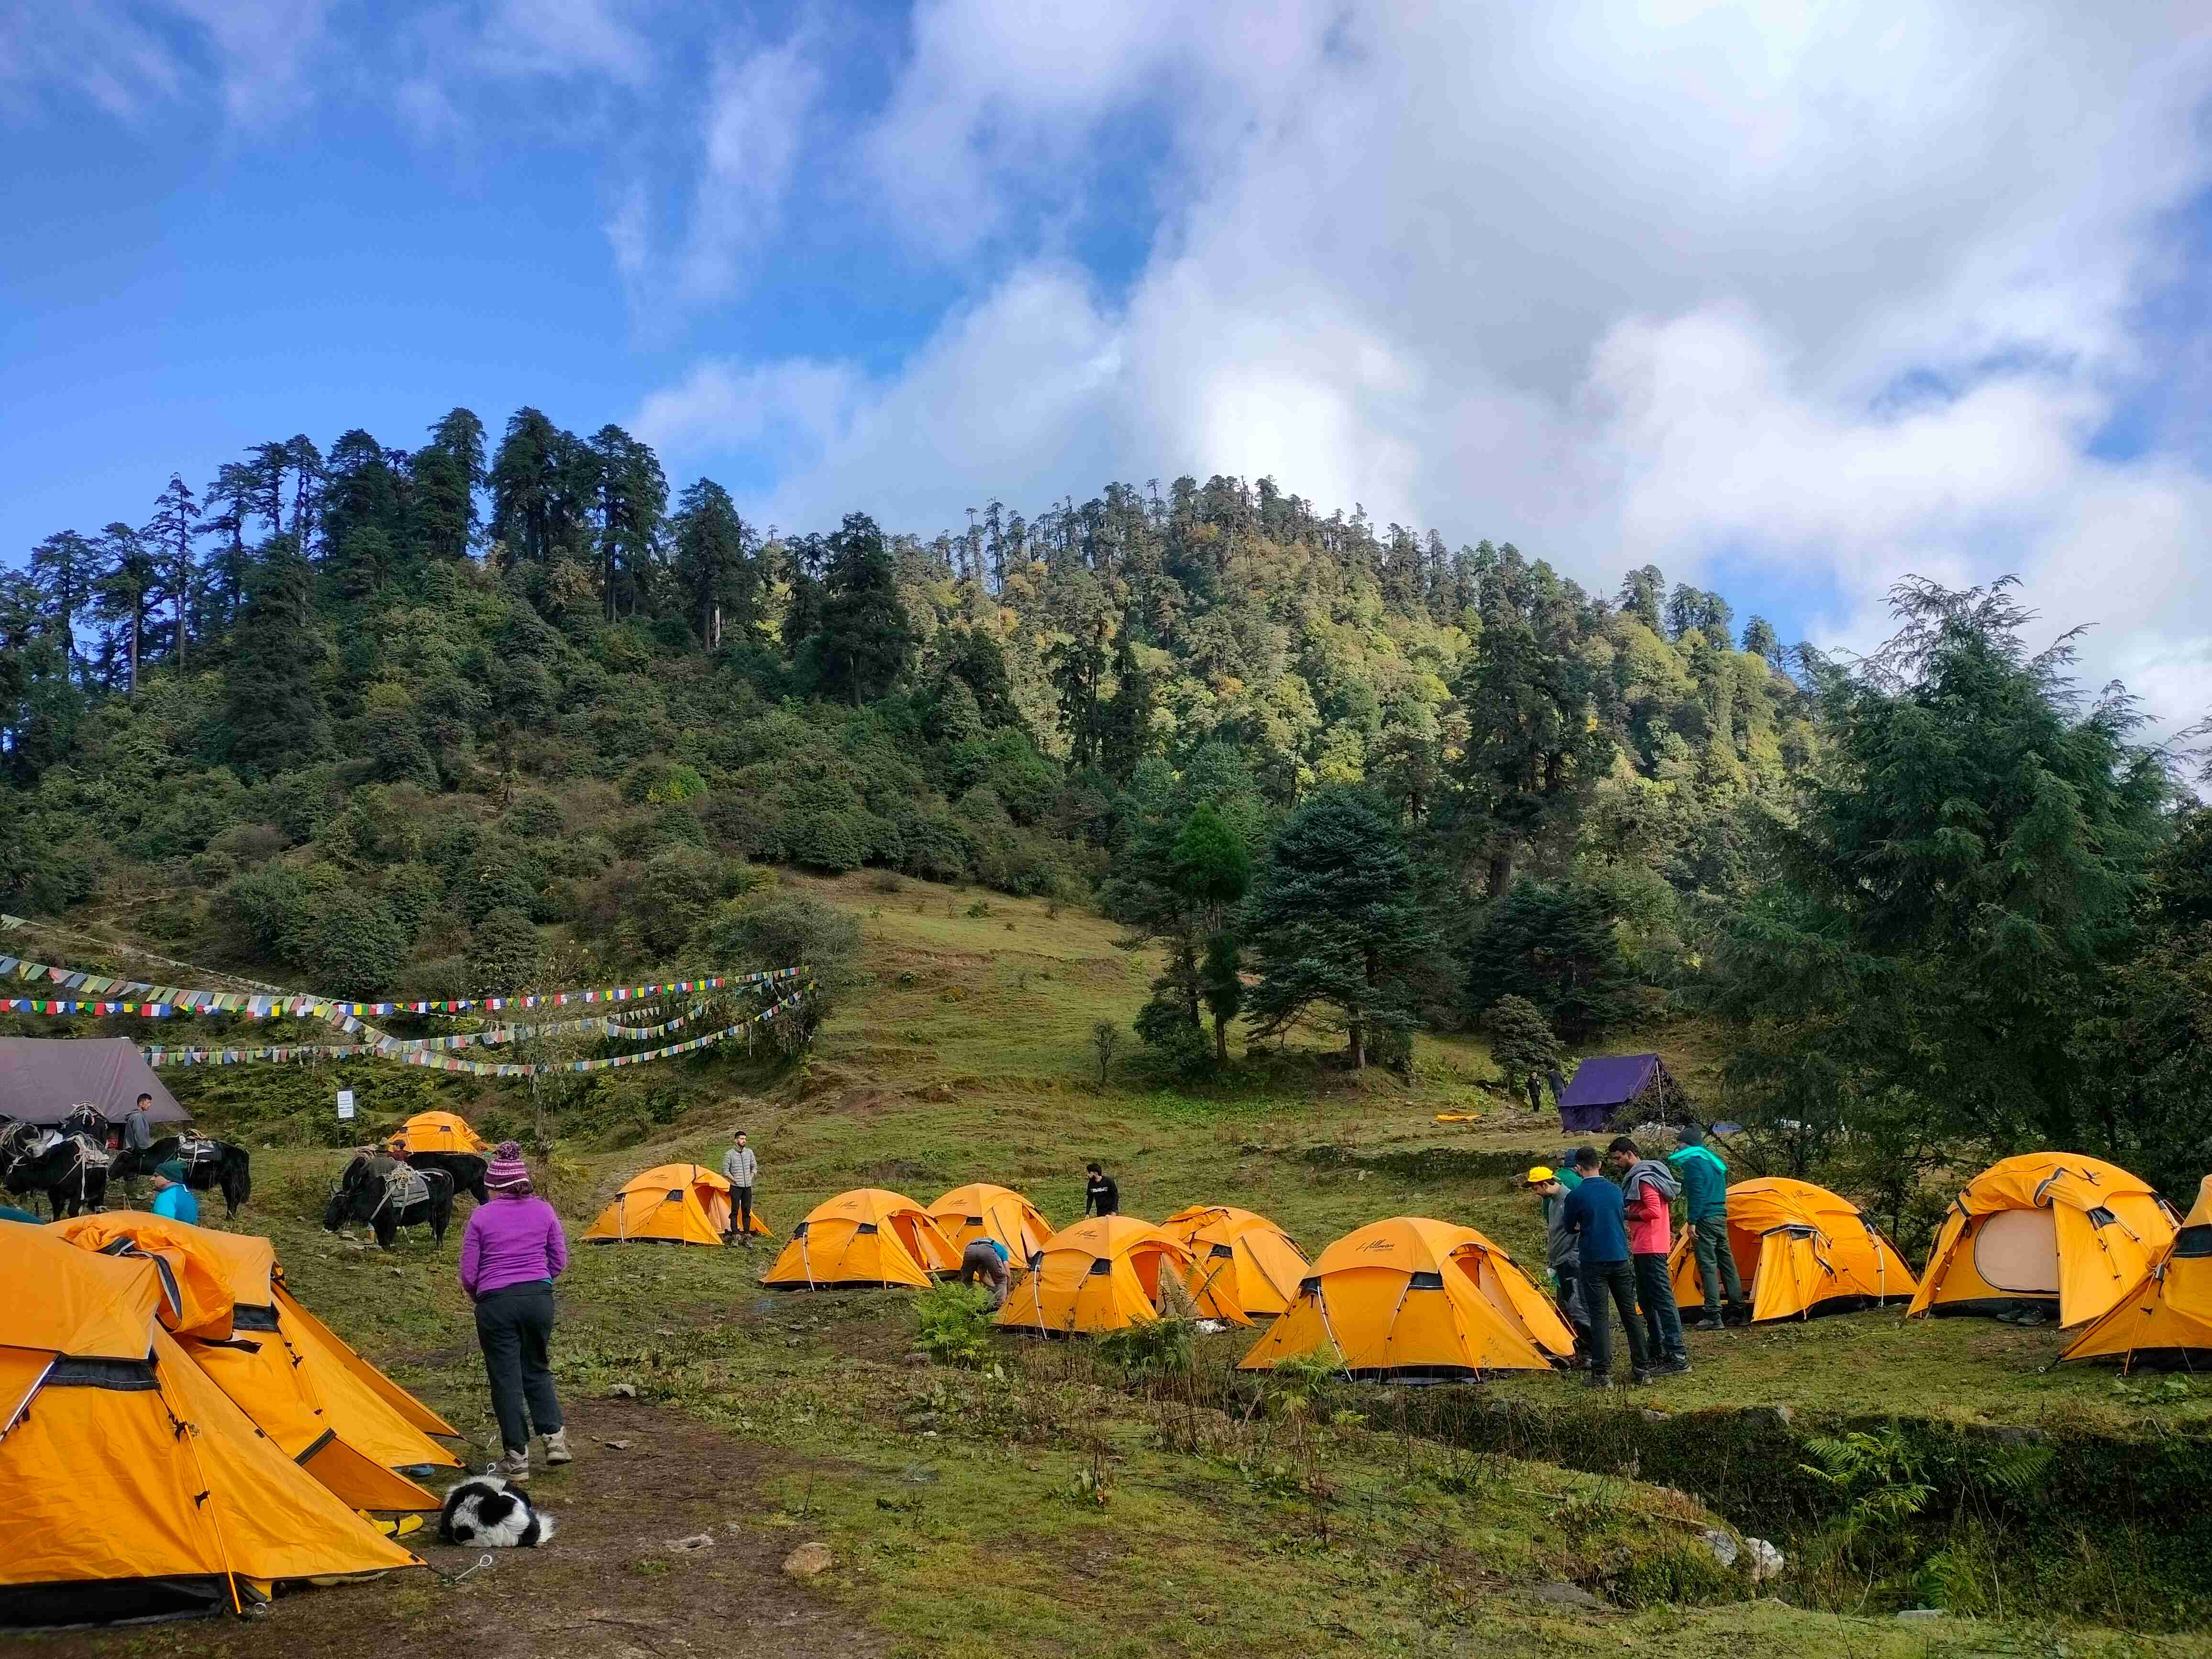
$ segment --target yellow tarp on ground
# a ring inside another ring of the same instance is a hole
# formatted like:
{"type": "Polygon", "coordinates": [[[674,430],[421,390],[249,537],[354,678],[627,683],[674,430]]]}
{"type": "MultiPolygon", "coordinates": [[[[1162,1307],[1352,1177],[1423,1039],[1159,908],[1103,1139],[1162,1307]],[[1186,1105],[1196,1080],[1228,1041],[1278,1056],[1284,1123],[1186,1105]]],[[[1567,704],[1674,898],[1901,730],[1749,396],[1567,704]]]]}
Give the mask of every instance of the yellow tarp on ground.
{"type": "Polygon", "coordinates": [[[908,1196],[884,1189],[864,1188],[842,1193],[816,1206],[800,1224],[760,1283],[771,1287],[925,1286],[933,1275],[956,1268],[959,1255],[928,1213],[908,1196]]]}
{"type": "Polygon", "coordinates": [[[2138,1285],[2172,1243],[2176,1217],[2141,1179],[2115,1165],[2075,1154],[2039,1152],[2006,1158],[1977,1176],[1956,1196],[1909,1312],[1914,1316],[1996,1313],[2022,1304],[2056,1310],[2060,1325],[2072,1327],[2100,1317],[2138,1285]]]}
{"type": "Polygon", "coordinates": [[[2166,1254],[2112,1309],[2086,1328],[2061,1357],[2065,1359],[2118,1358],[2127,1369],[2145,1365],[2197,1370],[2212,1370],[2212,1176],[2205,1176],[2191,1207],[2166,1254]]]}
{"type": "Polygon", "coordinates": [[[419,1565],[283,1455],[159,1326],[161,1313],[179,1316],[153,1256],[96,1255],[46,1230],[18,1229],[0,1252],[0,1393],[20,1395],[0,1429],[0,1627],[116,1620],[237,1607],[275,1581],[353,1576],[419,1565]]]}
{"type": "MultiPolygon", "coordinates": [[[[1753,1322],[1808,1316],[1816,1312],[1912,1297],[1918,1283],[1893,1245],[1850,1201],[1822,1187],[1784,1177],[1766,1177],[1737,1183],[1726,1190],[1727,1224],[1732,1253],[1753,1310],[1753,1322]]],[[[1692,1242],[1686,1236],[1678,1240],[1669,1262],[1676,1302],[1685,1310],[1701,1306],[1705,1297],[1692,1242]]]]}
{"type": "Polygon", "coordinates": [[[490,1148],[463,1118],[449,1112],[434,1111],[419,1114],[406,1120],[385,1142],[386,1150],[395,1155],[434,1152],[465,1153],[487,1157],[490,1148]]]}
{"type": "Polygon", "coordinates": [[[325,1347],[319,1326],[293,1317],[279,1292],[273,1248],[267,1239],[220,1232],[137,1212],[115,1212],[55,1223],[49,1230],[82,1249],[102,1253],[136,1249],[164,1264],[178,1284],[212,1280],[222,1300],[219,1327],[204,1311],[164,1312],[163,1320],[184,1351],[272,1441],[353,1508],[384,1511],[435,1510],[438,1498],[395,1470],[425,1466],[459,1468],[460,1460],[393,1407],[358,1374],[365,1362],[325,1347]],[[192,1279],[177,1269],[187,1263],[192,1279]]]}
{"type": "Polygon", "coordinates": [[[958,1251],[979,1238],[991,1237],[1007,1249],[1012,1263],[1017,1269],[1030,1261],[1050,1237],[1054,1230],[1042,1212],[1022,1194],[1005,1187],[987,1183],[972,1183],[947,1191],[928,1206],[928,1212],[950,1243],[958,1251]]]}
{"type": "Polygon", "coordinates": [[[1183,1244],[1194,1258],[1187,1282],[1201,1314],[1240,1322],[1280,1315],[1288,1309],[1310,1267],[1306,1258],[1289,1236],[1273,1221],[1249,1211],[1226,1206],[1193,1206],[1172,1214],[1161,1224],[1161,1230],[1183,1244]]]}
{"type": "Polygon", "coordinates": [[[1184,1246],[1151,1224],[1133,1217],[1110,1215],[1087,1218],[1054,1235],[1039,1251],[1032,1266],[1018,1278],[995,1321],[1000,1327],[1059,1334],[1105,1331],[1149,1322],[1160,1317],[1161,1273],[1186,1273],[1191,1256],[1184,1246]]]}
{"type": "MultiPolygon", "coordinates": [[[[628,1182],[580,1237],[592,1243],[650,1242],[720,1246],[730,1226],[733,1204],[730,1182],[719,1173],[693,1164],[671,1164],[647,1170],[628,1182]]],[[[751,1218],[750,1235],[759,1237],[771,1236],[757,1211],[751,1218]]]]}
{"type": "Polygon", "coordinates": [[[1314,1264],[1291,1306],[1245,1354],[1240,1369],[1267,1370],[1284,1358],[1333,1348],[1354,1376],[1411,1379],[1462,1377],[1498,1370],[1543,1370],[1573,1352],[1573,1334],[1550,1299],[1506,1254],[1474,1229],[1425,1218],[1399,1217],[1372,1224],[1333,1243],[1314,1264]]]}

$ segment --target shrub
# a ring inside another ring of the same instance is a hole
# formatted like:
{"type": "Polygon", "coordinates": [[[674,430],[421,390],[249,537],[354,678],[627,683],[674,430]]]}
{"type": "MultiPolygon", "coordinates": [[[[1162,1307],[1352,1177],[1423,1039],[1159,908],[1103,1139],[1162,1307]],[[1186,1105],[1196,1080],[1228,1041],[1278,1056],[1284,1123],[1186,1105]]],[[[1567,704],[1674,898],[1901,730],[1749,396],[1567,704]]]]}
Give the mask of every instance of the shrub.
{"type": "Polygon", "coordinates": [[[737,971],[804,964],[810,966],[818,984],[827,990],[848,983],[859,946],[859,923],[844,913],[811,896],[790,896],[726,911],[708,929],[706,943],[713,967],[737,971]]]}
{"type": "Polygon", "coordinates": [[[345,888],[321,895],[301,921],[292,939],[292,954],[312,979],[315,990],[343,997],[370,997],[391,989],[408,952],[407,940],[390,908],[380,902],[345,888]]]}
{"type": "Polygon", "coordinates": [[[662,957],[675,954],[702,924],[722,895],[726,877],[724,860],[702,848],[674,847],[654,855],[643,866],[637,891],[638,921],[648,948],[662,957]]]}
{"type": "Polygon", "coordinates": [[[515,908],[503,908],[491,911],[478,923],[472,934],[466,960],[471,996],[507,995],[529,986],[537,975],[543,957],[538,936],[528,916],[515,908]]]}
{"type": "Polygon", "coordinates": [[[1149,1381],[1189,1375],[1195,1364],[1194,1325],[1182,1319],[1160,1319],[1103,1334],[1097,1341],[1099,1357],[1123,1369],[1133,1377],[1149,1381]]]}
{"type": "Polygon", "coordinates": [[[935,1284],[915,1298],[919,1347],[938,1363],[975,1367],[989,1357],[993,1309],[992,1296],[979,1287],[948,1280],[935,1284]]]}
{"type": "Polygon", "coordinates": [[[839,874],[858,868],[866,861],[868,851],[866,838],[854,817],[826,811],[804,813],[791,825],[785,851],[793,861],[810,868],[839,874]]]}
{"type": "Polygon", "coordinates": [[[307,885],[296,872],[282,864],[270,864],[235,875],[214,896],[210,915],[228,949],[249,958],[273,959],[282,956],[289,933],[307,897],[307,885]]]}
{"type": "Polygon", "coordinates": [[[518,798],[508,808],[503,818],[504,827],[513,835],[526,839],[548,838],[560,836],[565,825],[561,810],[550,797],[539,793],[527,793],[518,798]]]}

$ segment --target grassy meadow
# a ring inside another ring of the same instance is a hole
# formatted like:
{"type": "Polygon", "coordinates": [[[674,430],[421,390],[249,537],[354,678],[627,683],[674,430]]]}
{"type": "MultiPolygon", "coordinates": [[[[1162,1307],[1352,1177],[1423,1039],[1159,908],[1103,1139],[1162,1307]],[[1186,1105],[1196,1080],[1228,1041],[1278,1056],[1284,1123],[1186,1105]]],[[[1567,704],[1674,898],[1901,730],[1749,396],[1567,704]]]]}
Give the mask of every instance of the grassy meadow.
{"type": "MultiPolygon", "coordinates": [[[[2005,1599],[2001,1531],[1944,1554],[1946,1605],[1979,1614],[1900,1621],[1942,1578],[1898,1565],[1895,1539],[1818,1535],[1771,1584],[1720,1570],[1699,1534],[1730,1524],[1653,1437],[1755,1424],[1793,1480],[1802,1447],[1771,1444],[1772,1424],[1915,1424],[2196,1447],[2212,1392],[2051,1367],[2061,1338],[1977,1321],[1905,1322],[1893,1309],[1774,1329],[1692,1334],[1693,1374],[1590,1403],[1569,1376],[1534,1376],[1420,1395],[1311,1382],[1256,1385],[1231,1372],[1249,1333],[1204,1338],[1193,1377],[1147,1384],[1081,1344],[1000,1343],[980,1370],[917,1364],[912,1298],[898,1291],[773,1295],[757,1286],[776,1242],[754,1250],[580,1246],[562,1290],[557,1375],[596,1452],[629,1402],[702,1431],[693,1460],[732,1469],[732,1528],[749,1537],[828,1543],[836,1565],[806,1589],[869,1635],[839,1650],[918,1656],[972,1647],[1005,1656],[1569,1653],[1891,1655],[2195,1653],[2194,1616],[2162,1578],[2060,1575],[2025,1616],[2005,1599]]],[[[1536,1215],[1507,1171],[1559,1152],[1557,1127],[1504,1098],[1479,1042],[1420,1038],[1412,1079],[1318,1067],[1295,1047],[1212,1086],[1157,1084],[1126,1034],[1153,967],[1089,912],[872,876],[785,878],[861,921],[860,971],[796,1071],[690,1060],[613,1074],[578,1097],[547,1170],[550,1194],[577,1232],[630,1174],[663,1161],[717,1163],[732,1127],[747,1128],[760,1155],[759,1209],[780,1240],[812,1204],[852,1185],[888,1185],[922,1200],[978,1178],[1020,1188],[1058,1224],[1080,1211],[1083,1162],[1097,1157],[1120,1181],[1124,1211],[1155,1219],[1189,1202],[1230,1201],[1273,1216],[1310,1251],[1367,1220],[1419,1212],[1473,1224],[1529,1262],[1541,1261],[1536,1215]],[[1102,1019],[1123,1028],[1123,1045],[1102,1086],[1092,1033],[1102,1019]]],[[[187,1102],[256,1148],[256,1200],[238,1224],[271,1234],[301,1297],[477,1437],[491,1428],[451,1233],[441,1252],[412,1234],[388,1255],[315,1224],[341,1152],[306,1132],[336,1085],[330,1072],[246,1067],[179,1075],[187,1102]]],[[[519,1124],[528,1104],[490,1081],[348,1066],[371,1123],[435,1103],[519,1124]]],[[[592,1592],[618,1607],[626,1586],[744,1595],[701,1565],[655,1550],[655,1522],[639,1515],[636,1547],[592,1592]]],[[[228,1652],[234,1638],[213,1626],[189,1635],[68,1638],[89,1651],[228,1652]]],[[[1717,1064],[1706,1032],[1691,1024],[1644,1034],[1698,1091],[1717,1064]]],[[[591,1455],[537,1486],[549,1508],[592,1505],[604,1462],[591,1455]]],[[[405,1626],[448,1627],[467,1586],[395,1600],[405,1626]]],[[[333,1593],[366,1607],[375,1589],[333,1593]]]]}

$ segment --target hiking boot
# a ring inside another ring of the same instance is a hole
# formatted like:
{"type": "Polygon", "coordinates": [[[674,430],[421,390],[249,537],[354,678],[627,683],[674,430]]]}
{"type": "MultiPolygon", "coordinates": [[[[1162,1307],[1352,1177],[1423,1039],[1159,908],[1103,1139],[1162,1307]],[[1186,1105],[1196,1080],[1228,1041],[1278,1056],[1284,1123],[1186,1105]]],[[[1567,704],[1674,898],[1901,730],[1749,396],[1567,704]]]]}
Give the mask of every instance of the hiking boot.
{"type": "Polygon", "coordinates": [[[1669,1358],[1661,1366],[1657,1368],[1657,1374],[1673,1376],[1687,1375],[1692,1370],[1692,1364],[1686,1355],[1669,1358]]]}
{"type": "Polygon", "coordinates": [[[514,1486],[527,1486],[532,1475],[529,1453],[525,1449],[520,1451],[509,1450],[496,1462],[490,1472],[514,1486]]]}
{"type": "Polygon", "coordinates": [[[574,1462],[574,1455],[569,1447],[564,1429],[545,1432],[544,1438],[546,1449],[546,1461],[550,1466],[563,1465],[574,1462]]]}
{"type": "Polygon", "coordinates": [[[1695,1318],[1686,1323],[1685,1328],[1692,1331],[1715,1331],[1723,1328],[1723,1317],[1720,1313],[1701,1312],[1695,1318]]]}
{"type": "Polygon", "coordinates": [[[1646,1385],[1652,1382],[1656,1372],[1648,1368],[1638,1368],[1632,1371],[1632,1386],[1638,1386],[1646,1385]]]}
{"type": "Polygon", "coordinates": [[[1609,1375],[1591,1371],[1585,1379],[1585,1386],[1592,1390],[1610,1391],[1614,1386],[1613,1380],[1609,1375]]]}
{"type": "Polygon", "coordinates": [[[1727,1324],[1737,1327],[1747,1327],[1752,1322],[1753,1310],[1748,1304],[1735,1304],[1729,1308],[1724,1317],[1727,1324]]]}

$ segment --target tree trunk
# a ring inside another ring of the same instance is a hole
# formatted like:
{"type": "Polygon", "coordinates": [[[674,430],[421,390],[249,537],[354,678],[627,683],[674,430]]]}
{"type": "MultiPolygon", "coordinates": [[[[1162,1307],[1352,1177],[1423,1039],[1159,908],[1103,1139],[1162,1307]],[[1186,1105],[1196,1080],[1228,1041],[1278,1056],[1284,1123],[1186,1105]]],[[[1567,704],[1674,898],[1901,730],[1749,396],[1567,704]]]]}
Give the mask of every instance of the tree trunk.
{"type": "Polygon", "coordinates": [[[1488,897],[1495,898],[1502,896],[1510,886],[1513,875],[1513,856],[1510,849],[1501,849],[1492,854],[1489,859],[1486,886],[1488,897]]]}
{"type": "Polygon", "coordinates": [[[135,596],[130,640],[129,696],[135,700],[139,669],[141,622],[143,610],[143,596],[135,596]]]}
{"type": "Polygon", "coordinates": [[[1364,1022],[1356,1013],[1349,1023],[1349,1056],[1352,1068],[1356,1071],[1364,1070],[1364,1022]]]}
{"type": "Polygon", "coordinates": [[[1216,1054],[1218,1063],[1225,1066],[1229,1058],[1226,1042],[1226,1019],[1216,1015],[1213,1021],[1216,1054]]]}

